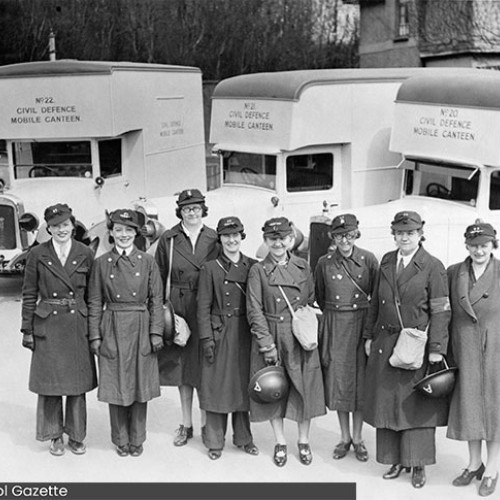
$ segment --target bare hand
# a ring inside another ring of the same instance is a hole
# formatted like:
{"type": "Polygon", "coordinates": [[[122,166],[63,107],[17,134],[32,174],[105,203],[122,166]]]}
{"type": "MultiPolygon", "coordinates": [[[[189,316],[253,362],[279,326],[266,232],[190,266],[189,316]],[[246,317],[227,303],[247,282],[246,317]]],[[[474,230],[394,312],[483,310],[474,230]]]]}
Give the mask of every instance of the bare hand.
{"type": "Polygon", "coordinates": [[[433,364],[442,362],[443,358],[443,355],[439,353],[436,353],[430,352],[428,358],[430,364],[433,364]]]}
{"type": "Polygon", "coordinates": [[[275,347],[271,350],[263,353],[264,357],[264,360],[267,365],[272,365],[276,364],[278,360],[278,355],[277,350],[275,347]]]}
{"type": "Polygon", "coordinates": [[[24,347],[33,351],[34,351],[35,348],[34,337],[32,334],[23,334],[22,345],[24,347]]]}
{"type": "Polygon", "coordinates": [[[372,339],[367,339],[365,342],[364,347],[366,356],[368,357],[370,356],[371,350],[372,339]]]}
{"type": "Polygon", "coordinates": [[[162,336],[154,334],[155,335],[150,335],[150,339],[152,351],[155,353],[161,350],[164,346],[164,344],[162,336]]]}
{"type": "Polygon", "coordinates": [[[97,356],[99,355],[100,348],[101,344],[101,340],[99,339],[94,339],[96,340],[92,340],[90,344],[90,349],[91,353],[97,356]]]}

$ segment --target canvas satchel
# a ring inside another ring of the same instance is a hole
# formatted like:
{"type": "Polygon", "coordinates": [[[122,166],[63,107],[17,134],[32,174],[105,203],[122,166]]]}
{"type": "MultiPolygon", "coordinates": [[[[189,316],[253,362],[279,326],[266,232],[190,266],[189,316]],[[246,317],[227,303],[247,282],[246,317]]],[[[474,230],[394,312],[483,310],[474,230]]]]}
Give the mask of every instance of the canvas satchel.
{"type": "Polygon", "coordinates": [[[317,315],[314,309],[310,305],[300,306],[295,312],[281,286],[278,286],[290,310],[292,317],[292,332],[304,350],[311,351],[318,347],[318,322],[317,315]]]}
{"type": "Polygon", "coordinates": [[[164,309],[165,323],[164,338],[168,343],[172,343],[172,335],[173,337],[173,343],[183,348],[187,343],[191,335],[191,331],[185,319],[174,312],[174,320],[172,325],[171,316],[171,311],[174,311],[173,307],[170,301],[171,283],[171,277],[173,261],[173,256],[174,238],[170,238],[169,263],[169,270],[167,278],[166,288],[164,309]]]}
{"type": "Polygon", "coordinates": [[[414,328],[405,328],[403,324],[399,306],[399,302],[397,298],[395,302],[398,316],[402,328],[395,345],[392,354],[389,359],[389,363],[392,367],[408,370],[416,370],[422,367],[423,363],[428,335],[428,325],[424,331],[414,328]]]}

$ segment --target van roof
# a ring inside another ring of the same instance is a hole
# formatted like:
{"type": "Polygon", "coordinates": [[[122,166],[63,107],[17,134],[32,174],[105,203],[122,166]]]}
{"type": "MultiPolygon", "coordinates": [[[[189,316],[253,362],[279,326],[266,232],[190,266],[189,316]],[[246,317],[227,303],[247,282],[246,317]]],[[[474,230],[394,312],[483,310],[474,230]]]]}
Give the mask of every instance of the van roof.
{"type": "Polygon", "coordinates": [[[40,76],[47,76],[51,75],[56,76],[72,74],[110,74],[116,70],[126,70],[188,72],[201,72],[200,68],[170,65],[152,64],[129,62],[86,61],[81,61],[68,59],[63,60],[31,62],[2,66],[0,68],[0,78],[40,76]]]}
{"type": "Polygon", "coordinates": [[[287,71],[267,73],[257,73],[232,77],[219,82],[214,91],[213,98],[219,99],[230,98],[253,98],[266,99],[297,100],[307,86],[346,83],[359,83],[391,81],[400,81],[423,72],[435,73],[441,75],[448,73],[450,68],[374,68],[362,69],[331,69],[287,71]]]}
{"type": "Polygon", "coordinates": [[[493,70],[486,70],[474,69],[465,73],[450,69],[445,75],[425,74],[414,76],[403,82],[397,94],[396,102],[401,102],[444,105],[463,107],[490,108],[500,109],[500,72],[493,70]]]}

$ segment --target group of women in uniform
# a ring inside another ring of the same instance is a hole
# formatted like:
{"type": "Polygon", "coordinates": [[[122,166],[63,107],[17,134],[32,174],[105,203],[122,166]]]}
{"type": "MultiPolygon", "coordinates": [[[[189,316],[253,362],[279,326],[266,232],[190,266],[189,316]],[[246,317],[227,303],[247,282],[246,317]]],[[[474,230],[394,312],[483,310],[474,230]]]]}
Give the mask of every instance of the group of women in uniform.
{"type": "Polygon", "coordinates": [[[120,456],[141,456],[146,435],[147,402],[160,395],[160,385],[178,386],[182,420],[173,443],[183,447],[193,436],[192,400],[196,388],[202,414],[201,437],[212,461],[222,457],[229,413],[232,421],[233,444],[252,456],[260,453],[253,440],[250,422],[270,421],[275,439],[273,462],[280,467],[286,465],[288,454],[284,418],[297,422],[297,449],[300,462],[309,466],[313,457],[309,439],[311,418],[326,414],[326,407],[337,412],[342,438],[333,450],[333,459],[342,460],[352,447],[358,461],[367,462],[368,452],[362,438],[363,421],[376,428],[376,460],[390,466],[383,479],[395,479],[404,471],[412,471],[411,484],[418,489],[426,483],[425,466],[436,462],[435,427],[447,425],[449,438],[468,441],[470,459],[466,468],[452,483],[457,486],[469,485],[474,478],[481,480],[479,494],[485,496],[495,492],[500,457],[500,383],[497,360],[500,350],[500,309],[495,304],[500,295],[500,263],[491,254],[497,243],[495,229],[483,222],[466,228],[465,243],[470,257],[448,270],[422,247],[424,223],[416,211],[397,212],[390,226],[397,249],[385,255],[379,265],[373,254],[355,245],[361,234],[354,214],[337,215],[329,227],[333,246],[320,258],[313,274],[307,262],[291,253],[295,231],[284,216],[267,220],[262,229],[267,255],[260,263],[244,255],[240,248],[246,232],[238,217],[222,217],[215,230],[202,224],[208,210],[202,192],[193,188],[178,195],[176,215],[181,222],[161,235],[154,258],[133,245],[141,225],[140,214],[132,210],[116,210],[109,215],[108,227],[113,249],[95,260],[90,249],[74,240],[75,219],[68,205],[59,204],[46,208],[45,219],[52,239],[33,248],[28,254],[23,289],[22,320],[23,345],[33,351],[30,375],[30,390],[38,394],[36,439],[50,441],[50,453],[61,456],[65,450],[63,434],[68,434],[68,447],[74,454],[85,454],[86,418],[85,394],[98,386],[93,353],[99,362],[98,399],[109,404],[111,438],[120,456]],[[427,398],[413,389],[432,364],[440,363],[446,354],[455,361],[461,373],[451,400],[427,398]],[[388,361],[403,326],[428,331],[425,361],[419,370],[394,369],[388,361]],[[285,397],[268,405],[248,399],[249,378],[267,365],[280,364],[287,374],[290,389],[285,397]],[[292,311],[316,301],[320,308],[319,347],[306,352],[292,333],[292,311]],[[186,320],[192,333],[185,347],[163,343],[163,304],[166,292],[177,314],[186,320]],[[485,440],[488,456],[484,466],[481,457],[481,443],[485,440]]]}

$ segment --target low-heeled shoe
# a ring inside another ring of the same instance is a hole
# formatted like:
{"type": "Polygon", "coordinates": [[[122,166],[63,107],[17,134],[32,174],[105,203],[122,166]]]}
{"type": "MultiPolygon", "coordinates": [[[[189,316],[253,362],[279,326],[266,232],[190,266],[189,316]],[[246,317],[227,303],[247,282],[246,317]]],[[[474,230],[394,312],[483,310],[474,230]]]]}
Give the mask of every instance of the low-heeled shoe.
{"type": "Polygon", "coordinates": [[[287,461],[287,445],[277,444],[276,443],[274,450],[273,460],[275,464],[279,467],[281,467],[285,465],[287,461]]]}
{"type": "Polygon", "coordinates": [[[333,453],[333,458],[337,460],[340,459],[344,458],[347,454],[352,443],[352,441],[346,442],[342,441],[336,445],[334,450],[333,453]]]}
{"type": "Polygon", "coordinates": [[[77,441],[72,439],[68,439],[68,446],[69,448],[74,454],[79,455],[85,454],[86,450],[86,445],[82,442],[77,441]]]}
{"type": "Polygon", "coordinates": [[[143,444],[135,446],[136,445],[130,445],[129,448],[129,452],[132,457],[139,457],[143,452],[143,444]]]}
{"type": "Polygon", "coordinates": [[[478,469],[472,471],[467,468],[463,470],[462,474],[454,479],[452,483],[453,486],[465,486],[469,485],[474,478],[481,480],[484,473],[485,467],[482,462],[478,469]]]}
{"type": "Polygon", "coordinates": [[[239,445],[238,448],[243,449],[245,453],[256,456],[259,455],[259,448],[255,445],[253,441],[251,441],[251,442],[244,445],[239,445]]]}
{"type": "Polygon", "coordinates": [[[120,445],[116,446],[116,450],[117,454],[121,457],[125,457],[129,455],[129,446],[128,444],[126,445],[120,445]]]}
{"type": "Polygon", "coordinates": [[[362,462],[366,462],[368,459],[368,452],[363,441],[358,442],[360,443],[352,443],[353,446],[356,459],[362,462]]]}
{"type": "Polygon", "coordinates": [[[313,458],[311,449],[309,444],[307,443],[298,443],[299,456],[301,463],[305,465],[309,465],[312,461],[313,458]]]}
{"type": "Polygon", "coordinates": [[[411,482],[413,487],[417,488],[421,488],[425,485],[426,481],[425,467],[423,466],[414,466],[413,469],[411,482]]]}
{"type": "Polygon", "coordinates": [[[191,439],[193,436],[193,427],[187,427],[181,424],[177,430],[176,431],[177,436],[175,437],[174,441],[174,445],[177,446],[182,446],[187,444],[188,439],[191,439]]]}
{"type": "Polygon", "coordinates": [[[383,474],[383,479],[397,479],[403,470],[408,473],[411,470],[410,467],[405,467],[399,464],[395,464],[391,466],[391,467],[387,472],[383,474]]]}
{"type": "Polygon", "coordinates": [[[209,458],[212,460],[216,460],[220,458],[222,454],[222,450],[218,449],[209,449],[208,454],[209,458]]]}
{"type": "Polygon", "coordinates": [[[479,492],[478,492],[480,496],[487,496],[491,495],[495,491],[498,478],[498,472],[494,479],[490,476],[483,476],[483,478],[479,488],[479,492]]]}
{"type": "Polygon", "coordinates": [[[51,440],[50,448],[49,449],[50,453],[54,456],[62,456],[65,452],[64,444],[62,436],[51,440]]]}

